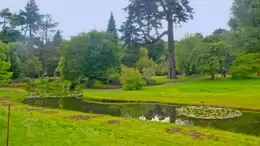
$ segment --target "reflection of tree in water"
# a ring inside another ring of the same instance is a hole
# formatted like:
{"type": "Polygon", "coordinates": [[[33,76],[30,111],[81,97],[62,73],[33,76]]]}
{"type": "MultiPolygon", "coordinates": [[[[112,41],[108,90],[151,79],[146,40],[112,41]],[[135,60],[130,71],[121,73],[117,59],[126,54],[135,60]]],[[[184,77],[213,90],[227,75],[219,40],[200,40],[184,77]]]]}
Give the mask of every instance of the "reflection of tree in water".
{"type": "Polygon", "coordinates": [[[158,104],[125,104],[120,106],[121,116],[122,117],[127,117],[138,118],[142,116],[143,116],[147,119],[150,120],[156,116],[157,116],[161,119],[166,119],[164,118],[168,116],[168,111],[167,106],[162,105],[158,104]]]}
{"type": "Polygon", "coordinates": [[[165,119],[167,116],[167,111],[168,113],[166,106],[161,105],[157,104],[155,105],[154,105],[151,107],[147,113],[148,114],[146,114],[142,116],[146,117],[147,120],[150,120],[156,116],[159,117],[160,120],[165,119]]]}
{"type": "Polygon", "coordinates": [[[138,118],[143,115],[144,115],[149,111],[152,106],[153,105],[143,104],[124,104],[120,106],[121,117],[127,117],[138,118]]]}

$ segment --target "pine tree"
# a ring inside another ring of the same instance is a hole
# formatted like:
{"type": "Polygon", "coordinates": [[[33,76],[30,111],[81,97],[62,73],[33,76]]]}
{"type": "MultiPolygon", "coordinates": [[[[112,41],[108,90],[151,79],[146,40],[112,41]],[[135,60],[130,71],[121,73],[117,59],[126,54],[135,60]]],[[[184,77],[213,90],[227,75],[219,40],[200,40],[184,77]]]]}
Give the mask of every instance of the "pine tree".
{"type": "Polygon", "coordinates": [[[52,41],[55,46],[59,46],[63,40],[61,33],[61,32],[62,31],[58,30],[53,37],[52,41]]]}
{"type": "Polygon", "coordinates": [[[193,18],[193,9],[190,5],[189,0],[130,0],[128,6],[124,9],[128,14],[126,21],[127,22],[122,24],[127,26],[121,27],[129,30],[122,30],[125,32],[130,32],[135,31],[130,37],[128,33],[124,33],[123,35],[128,35],[123,38],[131,38],[136,41],[134,43],[142,45],[149,44],[153,44],[159,41],[163,36],[168,35],[169,64],[169,79],[176,79],[177,77],[175,54],[174,30],[174,26],[179,24],[183,22],[187,22],[189,19],[193,18]],[[168,27],[165,31],[164,29],[162,21],[166,21],[168,27]],[[128,26],[135,27],[130,30],[128,26]]]}
{"type": "Polygon", "coordinates": [[[43,16],[39,14],[39,9],[35,1],[36,0],[30,0],[25,7],[25,11],[21,11],[20,14],[20,16],[23,18],[20,18],[24,21],[22,22],[28,27],[24,28],[26,33],[28,30],[29,32],[29,39],[31,40],[36,32],[39,30],[39,23],[40,23],[43,16]]]}
{"type": "Polygon", "coordinates": [[[108,25],[107,30],[107,32],[112,33],[115,41],[117,44],[118,40],[118,35],[116,25],[116,24],[112,11],[111,14],[108,25]]]}

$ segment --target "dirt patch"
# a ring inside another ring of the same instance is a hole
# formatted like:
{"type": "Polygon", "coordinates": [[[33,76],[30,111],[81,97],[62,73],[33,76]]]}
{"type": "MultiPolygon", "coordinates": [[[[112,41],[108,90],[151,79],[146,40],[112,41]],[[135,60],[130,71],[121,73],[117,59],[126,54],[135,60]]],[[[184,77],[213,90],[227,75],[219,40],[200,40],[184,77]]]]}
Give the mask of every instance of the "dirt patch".
{"type": "Polygon", "coordinates": [[[47,114],[53,114],[58,113],[60,112],[48,110],[40,108],[24,108],[21,110],[24,110],[28,112],[39,112],[47,114]]]}
{"type": "Polygon", "coordinates": [[[43,112],[44,110],[45,109],[37,108],[24,108],[21,110],[24,110],[28,112],[43,112]]]}
{"type": "Polygon", "coordinates": [[[90,120],[94,118],[99,118],[104,116],[89,116],[79,115],[75,115],[70,117],[66,117],[64,118],[69,118],[69,119],[77,121],[84,120],[90,120]]]}
{"type": "Polygon", "coordinates": [[[3,96],[5,97],[0,97],[0,101],[3,101],[10,100],[10,97],[8,96],[3,96]]]}
{"type": "Polygon", "coordinates": [[[195,130],[187,131],[189,132],[182,131],[182,129],[180,128],[167,128],[165,129],[167,133],[171,134],[178,133],[182,134],[186,136],[190,136],[194,138],[192,139],[199,140],[210,139],[212,140],[219,141],[219,138],[214,135],[207,135],[203,133],[199,132],[195,130]]]}
{"type": "Polygon", "coordinates": [[[54,111],[41,111],[42,113],[49,114],[55,114],[60,112],[54,111]]]}
{"type": "Polygon", "coordinates": [[[208,135],[207,138],[210,139],[217,141],[219,141],[219,138],[213,135],[208,135]]]}
{"type": "Polygon", "coordinates": [[[199,131],[191,130],[193,131],[186,132],[182,132],[183,135],[185,135],[193,137],[193,139],[201,140],[205,139],[205,134],[203,133],[197,132],[199,131]]]}
{"type": "Polygon", "coordinates": [[[121,121],[115,120],[112,120],[108,121],[108,124],[111,125],[120,125],[121,123],[121,121]]]}
{"type": "MultiPolygon", "coordinates": [[[[0,105],[3,106],[9,106],[10,103],[6,102],[0,102],[0,105]]],[[[12,107],[14,104],[11,104],[12,107]]]]}
{"type": "Polygon", "coordinates": [[[183,130],[180,128],[166,128],[166,132],[170,134],[177,133],[177,132],[181,132],[183,130]]]}

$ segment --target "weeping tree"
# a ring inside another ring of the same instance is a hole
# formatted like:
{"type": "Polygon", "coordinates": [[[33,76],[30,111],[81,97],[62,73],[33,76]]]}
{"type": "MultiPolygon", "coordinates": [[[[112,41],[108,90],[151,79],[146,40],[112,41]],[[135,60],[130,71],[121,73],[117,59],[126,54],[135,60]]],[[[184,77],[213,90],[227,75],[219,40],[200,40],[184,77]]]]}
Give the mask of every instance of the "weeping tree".
{"type": "Polygon", "coordinates": [[[126,21],[121,28],[126,29],[121,32],[132,32],[130,35],[127,33],[122,33],[129,36],[123,36],[123,38],[127,38],[124,43],[129,43],[132,37],[132,43],[142,45],[148,44],[152,44],[157,42],[166,35],[168,35],[168,42],[169,58],[170,56],[169,63],[169,79],[176,79],[177,77],[175,61],[175,53],[174,30],[174,26],[179,25],[183,22],[188,22],[186,21],[193,18],[193,9],[190,5],[188,0],[130,0],[128,6],[124,10],[129,14],[126,21]],[[163,28],[163,21],[168,24],[168,27],[165,31],[163,28]]]}

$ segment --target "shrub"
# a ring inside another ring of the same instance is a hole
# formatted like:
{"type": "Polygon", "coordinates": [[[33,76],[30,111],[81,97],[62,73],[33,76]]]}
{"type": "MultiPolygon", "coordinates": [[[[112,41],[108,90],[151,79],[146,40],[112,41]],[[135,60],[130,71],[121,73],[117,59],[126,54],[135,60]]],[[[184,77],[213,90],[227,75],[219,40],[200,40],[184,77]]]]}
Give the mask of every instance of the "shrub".
{"type": "Polygon", "coordinates": [[[93,88],[97,89],[101,89],[103,86],[103,84],[98,80],[96,80],[93,84],[93,88]]]}
{"type": "Polygon", "coordinates": [[[142,70],[144,78],[147,84],[156,84],[156,81],[152,79],[152,76],[155,76],[155,73],[154,69],[150,68],[145,68],[142,70]]]}
{"type": "Polygon", "coordinates": [[[260,55],[252,53],[253,54],[239,54],[236,59],[233,63],[233,65],[231,69],[231,74],[233,79],[238,79],[249,78],[254,74],[260,70],[260,55]]]}
{"type": "Polygon", "coordinates": [[[29,89],[29,84],[25,83],[18,83],[16,84],[12,84],[11,87],[13,88],[17,88],[27,90],[29,89]]]}
{"type": "Polygon", "coordinates": [[[121,75],[120,80],[123,85],[123,88],[126,90],[138,90],[142,89],[142,88],[145,84],[145,82],[142,75],[141,74],[137,69],[133,68],[129,68],[122,65],[121,68],[121,75]]]}
{"type": "Polygon", "coordinates": [[[77,85],[76,84],[75,91],[79,91],[83,90],[86,86],[87,85],[81,84],[77,85]]]}
{"type": "Polygon", "coordinates": [[[67,80],[66,79],[63,83],[63,89],[68,90],[70,90],[72,85],[72,82],[71,82],[67,80]]]}
{"type": "Polygon", "coordinates": [[[158,64],[156,64],[155,68],[155,72],[156,76],[163,76],[168,75],[168,70],[169,66],[167,61],[164,61],[158,64]]]}
{"type": "Polygon", "coordinates": [[[140,72],[143,72],[143,69],[146,68],[154,68],[156,64],[155,63],[152,59],[149,59],[148,52],[148,50],[144,48],[141,48],[140,50],[140,54],[138,62],[136,64],[137,70],[138,68],[140,72]]]}
{"type": "Polygon", "coordinates": [[[27,77],[25,77],[21,79],[21,82],[24,83],[30,83],[31,79],[27,77]]]}
{"type": "Polygon", "coordinates": [[[112,84],[116,85],[120,84],[120,74],[118,73],[113,73],[115,74],[110,74],[108,77],[107,82],[108,84],[112,84]]]}

